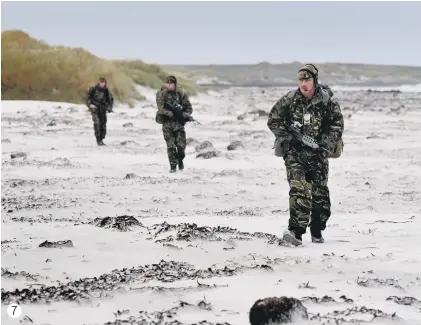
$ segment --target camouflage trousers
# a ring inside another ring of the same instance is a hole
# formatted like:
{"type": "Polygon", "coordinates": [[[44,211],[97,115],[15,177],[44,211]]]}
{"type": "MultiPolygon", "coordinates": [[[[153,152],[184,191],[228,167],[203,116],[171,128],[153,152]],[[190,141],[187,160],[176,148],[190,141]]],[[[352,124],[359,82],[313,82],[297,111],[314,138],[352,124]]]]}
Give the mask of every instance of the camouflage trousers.
{"type": "Polygon", "coordinates": [[[166,142],[167,149],[167,153],[171,169],[172,168],[176,168],[177,164],[179,160],[183,160],[185,158],[186,140],[186,134],[185,130],[184,125],[174,121],[170,121],[164,123],[162,127],[163,135],[166,142]]]}
{"type": "Polygon", "coordinates": [[[320,156],[320,154],[313,151],[304,150],[298,152],[294,150],[289,151],[284,158],[288,181],[290,189],[289,194],[289,206],[290,216],[288,229],[293,231],[298,228],[304,234],[308,225],[314,229],[324,230],[331,214],[331,206],[329,189],[327,184],[328,182],[329,164],[327,159],[320,156]]]}
{"type": "Polygon", "coordinates": [[[98,110],[98,108],[95,112],[91,112],[93,123],[94,129],[94,133],[97,140],[101,140],[105,139],[107,128],[106,130],[107,116],[107,112],[104,110],[98,110]]]}

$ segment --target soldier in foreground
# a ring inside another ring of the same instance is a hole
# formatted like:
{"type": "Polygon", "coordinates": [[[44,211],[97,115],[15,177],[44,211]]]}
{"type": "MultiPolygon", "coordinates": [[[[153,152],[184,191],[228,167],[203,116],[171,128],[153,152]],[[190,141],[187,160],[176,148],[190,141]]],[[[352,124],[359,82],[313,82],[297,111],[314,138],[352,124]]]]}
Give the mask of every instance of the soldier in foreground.
{"type": "Polygon", "coordinates": [[[192,120],[191,115],[193,110],[186,91],[177,85],[177,80],[175,76],[168,76],[166,80],[166,85],[162,86],[156,95],[156,101],[158,110],[156,116],[156,122],[163,125],[162,126],[163,135],[166,142],[167,150],[171,173],[176,172],[176,168],[178,164],[179,170],[184,170],[184,165],[183,161],[185,157],[186,141],[186,137],[185,126],[186,122],[192,120]],[[181,105],[179,110],[170,109],[175,106],[177,105],[181,105]]]}
{"type": "Polygon", "coordinates": [[[289,207],[290,215],[288,229],[284,234],[283,239],[297,246],[302,244],[302,236],[305,232],[309,224],[312,241],[316,243],[324,243],[322,233],[331,214],[331,205],[328,184],[328,175],[329,169],[328,158],[337,158],[341,155],[343,143],[342,138],[344,127],[344,121],[339,104],[335,98],[331,97],[334,93],[318,84],[318,69],[313,64],[307,64],[298,71],[299,87],[289,92],[276,102],[269,115],[267,125],[276,137],[275,144],[275,155],[283,157],[286,169],[288,182],[290,187],[289,196],[289,207]],[[297,121],[302,135],[310,136],[319,143],[321,149],[315,149],[306,145],[291,133],[291,125],[297,121]]]}
{"type": "Polygon", "coordinates": [[[86,103],[92,115],[93,124],[94,128],[94,132],[98,146],[106,145],[102,142],[104,141],[106,134],[107,112],[112,112],[114,101],[112,94],[110,90],[107,86],[107,82],[105,78],[100,77],[97,84],[89,89],[86,96],[86,103]]]}

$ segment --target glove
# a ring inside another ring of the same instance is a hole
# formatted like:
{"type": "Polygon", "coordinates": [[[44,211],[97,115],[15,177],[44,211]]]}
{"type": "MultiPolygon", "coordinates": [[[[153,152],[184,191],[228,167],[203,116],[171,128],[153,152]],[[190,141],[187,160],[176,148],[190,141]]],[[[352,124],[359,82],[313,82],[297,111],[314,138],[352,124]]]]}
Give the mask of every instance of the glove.
{"type": "Polygon", "coordinates": [[[183,117],[185,121],[191,121],[192,117],[188,114],[183,112],[183,117]]]}
{"type": "Polygon", "coordinates": [[[175,111],[174,114],[177,120],[181,123],[183,123],[185,120],[183,114],[183,112],[181,111],[175,111]]]}
{"type": "MultiPolygon", "coordinates": [[[[328,143],[327,139],[323,139],[319,144],[319,146],[330,151],[329,143],[328,143]]],[[[330,154],[325,150],[321,150],[321,153],[320,153],[323,158],[325,158],[330,154]]]]}
{"type": "Polygon", "coordinates": [[[175,115],[170,111],[167,111],[165,115],[166,115],[170,118],[171,118],[175,115]]]}
{"type": "Polygon", "coordinates": [[[293,136],[289,143],[290,148],[300,148],[302,145],[301,141],[294,137],[293,136]]]}
{"type": "Polygon", "coordinates": [[[89,108],[91,112],[95,112],[97,108],[94,104],[90,104],[89,107],[89,108]]]}
{"type": "Polygon", "coordinates": [[[297,148],[297,140],[299,145],[301,143],[294,137],[289,136],[284,141],[283,140],[281,144],[283,152],[286,153],[292,149],[293,147],[297,148]]]}
{"type": "Polygon", "coordinates": [[[322,140],[319,144],[319,146],[328,150],[329,150],[328,142],[326,140],[322,140]]]}

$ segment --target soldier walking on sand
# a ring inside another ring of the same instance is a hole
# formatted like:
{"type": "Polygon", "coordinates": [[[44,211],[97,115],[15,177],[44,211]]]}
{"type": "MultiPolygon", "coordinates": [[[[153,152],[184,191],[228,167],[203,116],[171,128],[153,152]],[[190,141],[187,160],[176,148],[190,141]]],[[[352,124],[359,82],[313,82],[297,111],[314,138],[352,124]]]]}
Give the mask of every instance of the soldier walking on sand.
{"type": "Polygon", "coordinates": [[[158,110],[156,116],[156,122],[162,125],[163,136],[166,143],[168,156],[170,167],[170,172],[172,173],[176,172],[176,168],[178,164],[179,170],[184,170],[184,163],[186,144],[186,138],[185,125],[187,121],[191,120],[191,115],[193,110],[187,94],[184,89],[177,85],[177,80],[175,76],[168,76],[166,80],[166,85],[162,86],[160,90],[156,93],[156,102],[158,110]],[[166,104],[167,102],[172,106],[181,105],[180,111],[171,111],[166,104]]]}
{"type": "Polygon", "coordinates": [[[302,244],[302,236],[305,232],[309,224],[312,241],[316,243],[324,243],[322,233],[331,215],[331,205],[328,184],[328,177],[329,169],[328,158],[338,158],[341,154],[343,147],[342,135],[344,130],[344,119],[338,102],[329,88],[318,84],[318,70],[313,64],[306,64],[298,72],[299,87],[289,92],[279,99],[273,107],[269,115],[267,125],[276,137],[275,144],[275,155],[283,157],[290,189],[289,194],[289,209],[290,215],[288,229],[284,234],[283,239],[297,246],[302,244]],[[299,122],[300,132],[315,139],[324,150],[314,149],[305,145],[290,133],[289,125],[299,122]]]}
{"type": "Polygon", "coordinates": [[[92,87],[87,91],[86,98],[86,104],[91,112],[96,140],[98,145],[101,146],[105,145],[103,141],[105,139],[107,128],[106,130],[107,118],[107,112],[112,112],[114,101],[112,94],[109,88],[108,89],[106,78],[100,77],[97,84],[92,87]]]}

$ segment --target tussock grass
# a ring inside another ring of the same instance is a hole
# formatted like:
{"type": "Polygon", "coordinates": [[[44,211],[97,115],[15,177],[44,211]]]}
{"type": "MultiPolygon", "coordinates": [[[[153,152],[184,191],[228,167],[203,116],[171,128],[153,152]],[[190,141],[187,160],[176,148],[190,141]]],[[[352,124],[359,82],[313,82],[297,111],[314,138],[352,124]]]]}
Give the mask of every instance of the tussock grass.
{"type": "MultiPolygon", "coordinates": [[[[74,48],[62,46],[50,46],[45,42],[34,39],[22,31],[2,31],[2,100],[32,100],[55,101],[78,103],[83,103],[83,97],[86,90],[95,83],[99,76],[105,76],[116,100],[132,106],[136,100],[141,100],[142,96],[136,89],[136,85],[140,85],[158,88],[162,85],[168,73],[158,65],[148,64],[140,60],[132,61],[107,60],[94,55],[82,48],[74,48]]],[[[196,94],[195,84],[187,79],[175,74],[180,80],[180,84],[192,95],[196,94]]]]}
{"type": "Polygon", "coordinates": [[[154,88],[159,88],[165,80],[168,75],[175,75],[179,84],[187,91],[189,95],[194,95],[198,92],[195,84],[187,79],[183,74],[169,70],[163,70],[159,65],[153,64],[148,64],[140,60],[125,61],[123,60],[116,60],[112,61],[120,70],[130,77],[136,84],[148,86],[154,88]]]}

